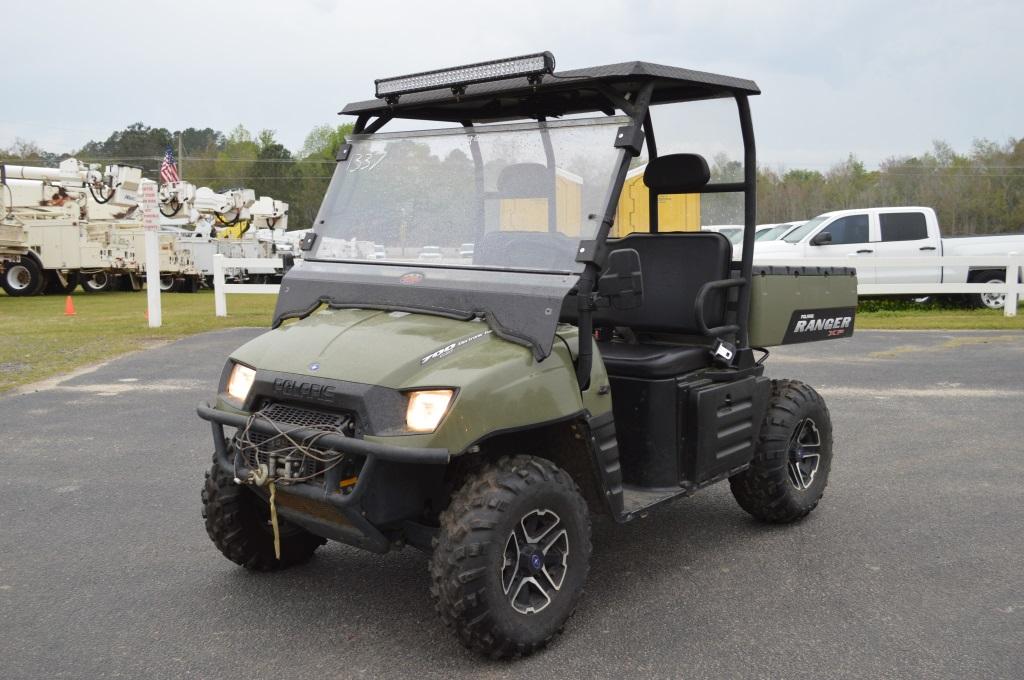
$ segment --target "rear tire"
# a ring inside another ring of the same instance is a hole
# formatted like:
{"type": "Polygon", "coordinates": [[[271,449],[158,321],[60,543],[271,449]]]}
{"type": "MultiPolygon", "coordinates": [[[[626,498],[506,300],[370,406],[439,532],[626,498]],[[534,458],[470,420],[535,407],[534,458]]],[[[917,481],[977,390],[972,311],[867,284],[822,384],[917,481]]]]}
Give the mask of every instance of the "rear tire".
{"type": "Polygon", "coordinates": [[[778,380],[772,382],[772,392],[750,467],[746,470],[730,478],[730,487],[733,495],[741,507],[759,520],[774,523],[790,523],[803,518],[817,506],[827,484],[832,458],[832,429],[829,411],[822,397],[810,386],[798,381],[778,380]]]}
{"type": "Polygon", "coordinates": [[[27,256],[22,256],[18,262],[9,262],[4,266],[2,278],[0,278],[0,284],[8,295],[14,297],[32,296],[41,292],[46,284],[46,276],[38,262],[34,258],[27,256]]]}
{"type": "Polygon", "coordinates": [[[113,274],[107,271],[101,271],[88,274],[79,275],[79,282],[84,292],[89,293],[97,293],[109,291],[114,287],[115,277],[113,274]]]}
{"type": "Polygon", "coordinates": [[[572,478],[548,460],[529,456],[505,457],[470,476],[453,496],[449,508],[442,513],[440,531],[430,563],[431,591],[438,613],[445,624],[454,630],[465,647],[494,658],[526,656],[546,646],[561,630],[575,609],[589,571],[590,545],[590,519],[586,504],[572,478]]]}
{"type": "Polygon", "coordinates": [[[230,560],[248,569],[256,571],[275,571],[307,562],[318,547],[326,543],[325,539],[314,535],[279,517],[281,558],[276,560],[268,503],[247,488],[235,484],[234,479],[215,464],[207,474],[202,494],[203,509],[202,514],[207,532],[216,547],[230,560]]]}
{"type": "MultiPolygon", "coordinates": [[[[984,309],[1000,310],[1004,309],[1006,296],[1000,293],[977,293],[969,297],[973,307],[984,309]]],[[[971,279],[971,283],[987,283],[991,282],[1000,283],[1004,283],[1005,279],[1005,274],[996,272],[984,272],[977,275],[971,279]]]]}

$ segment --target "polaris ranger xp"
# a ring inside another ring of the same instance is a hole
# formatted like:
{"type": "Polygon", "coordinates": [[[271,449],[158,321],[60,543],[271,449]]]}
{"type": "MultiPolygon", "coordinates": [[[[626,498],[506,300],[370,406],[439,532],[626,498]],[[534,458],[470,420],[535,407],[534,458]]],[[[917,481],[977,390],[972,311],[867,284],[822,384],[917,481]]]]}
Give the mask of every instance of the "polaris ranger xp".
{"type": "Polygon", "coordinates": [[[441,618],[468,647],[494,657],[530,654],[550,642],[573,612],[587,580],[592,512],[628,523],[660,504],[726,479],[741,508],[765,522],[795,522],[816,507],[827,481],[833,452],[830,415],[820,396],[807,384],[763,377],[766,346],[851,335],[857,284],[853,270],[752,266],[755,214],[755,147],[748,97],[760,93],[752,81],[641,62],[555,72],[551,53],[540,54],[376,81],[377,99],[348,105],[342,113],[356,116],[301,260],[284,276],[271,330],[234,351],[224,368],[216,402],[198,406],[198,415],[212,424],[215,455],[202,495],[207,532],[226,557],[252,570],[276,570],[304,562],[329,539],[381,553],[408,544],[430,552],[431,592],[441,618]],[[733,99],[744,146],[743,181],[710,183],[709,166],[699,154],[657,152],[651,108],[717,98],[733,99]],[[715,232],[659,230],[659,196],[741,193],[745,223],[742,257],[734,264],[730,240],[715,232]],[[649,223],[635,233],[611,237],[623,184],[641,153],[647,158],[641,177],[649,196],[649,223]],[[429,130],[380,132],[395,119],[432,122],[429,130]]]}

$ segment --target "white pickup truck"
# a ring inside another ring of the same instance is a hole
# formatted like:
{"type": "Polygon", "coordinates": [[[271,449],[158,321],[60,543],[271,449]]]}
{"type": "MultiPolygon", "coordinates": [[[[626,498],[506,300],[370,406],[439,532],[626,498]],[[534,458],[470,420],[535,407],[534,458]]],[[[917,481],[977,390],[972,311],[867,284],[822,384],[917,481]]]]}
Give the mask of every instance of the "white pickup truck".
{"type": "MultiPolygon", "coordinates": [[[[814,218],[786,234],[780,241],[755,241],[755,260],[774,259],[798,260],[802,257],[813,258],[829,257],[844,258],[844,263],[856,268],[859,283],[931,283],[935,282],[976,283],[1005,280],[1005,269],[977,267],[927,265],[926,261],[919,267],[872,267],[871,260],[878,257],[920,257],[924,260],[938,256],[1003,255],[1024,252],[1024,235],[1006,235],[942,238],[935,210],[925,207],[885,207],[827,212],[814,218]]],[[[995,293],[981,293],[968,296],[974,305],[997,309],[1003,308],[1005,295],[995,293]]]]}

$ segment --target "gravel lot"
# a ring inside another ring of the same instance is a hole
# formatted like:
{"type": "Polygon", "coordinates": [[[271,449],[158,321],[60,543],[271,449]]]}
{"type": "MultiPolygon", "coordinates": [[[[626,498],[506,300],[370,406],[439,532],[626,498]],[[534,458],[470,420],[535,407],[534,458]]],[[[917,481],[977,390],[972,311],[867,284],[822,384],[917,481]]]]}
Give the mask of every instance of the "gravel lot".
{"type": "Polygon", "coordinates": [[[249,574],[221,557],[204,534],[198,494],[211,449],[209,427],[193,415],[195,403],[212,395],[226,353],[258,331],[242,329],[204,334],[121,359],[39,391],[1,396],[0,501],[0,676],[5,678],[178,677],[223,678],[428,677],[903,678],[1020,678],[1024,664],[1024,407],[1024,334],[1017,332],[860,332],[851,340],[778,349],[769,362],[771,375],[803,379],[820,389],[829,404],[835,425],[836,456],[830,485],[820,508],[799,525],[780,528],[758,525],[740,510],[723,484],[668,506],[630,525],[596,522],[592,574],[578,613],[548,652],[513,664],[484,661],[465,651],[437,621],[429,600],[425,556],[412,549],[380,557],[331,543],[300,569],[273,575],[249,574]]]}

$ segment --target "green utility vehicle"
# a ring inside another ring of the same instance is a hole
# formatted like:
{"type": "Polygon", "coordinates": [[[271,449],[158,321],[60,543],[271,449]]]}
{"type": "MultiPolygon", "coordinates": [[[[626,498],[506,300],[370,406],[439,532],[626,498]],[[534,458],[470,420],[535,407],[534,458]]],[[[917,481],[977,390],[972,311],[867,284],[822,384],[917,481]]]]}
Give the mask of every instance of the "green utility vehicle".
{"type": "Polygon", "coordinates": [[[236,350],[225,365],[216,402],[197,407],[213,428],[215,455],[202,495],[207,532],[224,556],[252,570],[275,570],[304,562],[329,539],[381,553],[408,544],[430,553],[431,592],[441,618],[468,647],[494,657],[530,654],[548,643],[575,610],[588,575],[592,513],[631,522],[659,504],[727,479],[740,507],[764,522],[792,523],[815,509],[827,482],[833,451],[830,415],[823,401],[808,384],[764,378],[765,346],[851,335],[857,285],[852,269],[754,268],[755,149],[748,97],[760,93],[752,81],[641,62],[555,72],[551,53],[540,54],[376,81],[378,99],[348,105],[342,112],[356,117],[302,258],[284,276],[271,330],[236,350]],[[651,107],[720,98],[734,100],[745,152],[743,181],[710,183],[709,166],[699,154],[657,152],[651,107]],[[742,193],[746,228],[740,261],[734,264],[730,240],[714,232],[659,233],[658,195],[717,192],[742,193]],[[644,152],[650,203],[649,232],[608,237],[630,163],[644,152]],[[432,122],[431,129],[413,132],[380,132],[396,118],[432,122]]]}

